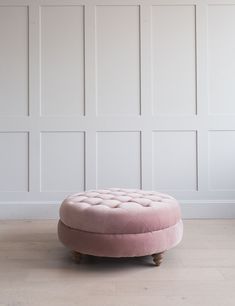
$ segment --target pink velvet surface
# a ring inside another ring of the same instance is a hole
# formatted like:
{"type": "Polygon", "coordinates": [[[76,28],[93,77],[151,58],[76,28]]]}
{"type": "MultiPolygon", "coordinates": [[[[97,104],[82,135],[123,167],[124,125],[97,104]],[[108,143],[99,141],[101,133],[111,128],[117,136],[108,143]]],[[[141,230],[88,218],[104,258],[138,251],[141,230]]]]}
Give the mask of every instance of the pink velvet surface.
{"type": "Polygon", "coordinates": [[[173,226],[181,220],[181,214],[178,202],[172,197],[168,195],[152,191],[146,191],[135,189],[126,189],[112,188],[114,189],[97,190],[80,193],[69,196],[63,201],[60,210],[60,220],[66,225],[71,228],[92,233],[111,234],[135,234],[152,232],[168,228],[173,226]]]}
{"type": "Polygon", "coordinates": [[[183,224],[181,220],[174,225],[164,229],[136,234],[109,234],[93,233],[71,228],[67,226],[60,220],[58,224],[58,236],[60,241],[66,246],[72,250],[75,250],[81,253],[97,256],[116,257],[128,257],[149,255],[165,251],[177,245],[181,241],[183,233],[183,224]]]}

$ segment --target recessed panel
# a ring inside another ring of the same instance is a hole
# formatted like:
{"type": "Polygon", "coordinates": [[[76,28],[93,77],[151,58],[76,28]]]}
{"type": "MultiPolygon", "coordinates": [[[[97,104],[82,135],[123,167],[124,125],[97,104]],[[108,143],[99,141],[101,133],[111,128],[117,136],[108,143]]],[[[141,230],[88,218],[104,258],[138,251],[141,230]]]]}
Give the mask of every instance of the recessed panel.
{"type": "Polygon", "coordinates": [[[154,189],[159,190],[167,189],[178,190],[197,190],[197,147],[196,132],[192,131],[158,131],[153,133],[153,163],[154,185],[154,189]]]}
{"type": "Polygon", "coordinates": [[[99,188],[114,187],[140,188],[140,132],[97,132],[97,168],[98,172],[97,179],[97,184],[99,188]]]}
{"type": "Polygon", "coordinates": [[[46,132],[41,134],[41,191],[77,191],[84,190],[84,132],[46,132]]]}
{"type": "Polygon", "coordinates": [[[209,77],[209,89],[210,111],[212,113],[235,113],[235,88],[234,83],[235,77],[235,62],[234,58],[235,48],[235,5],[220,5],[218,6],[209,6],[208,11],[208,49],[209,77]]]}
{"type": "Polygon", "coordinates": [[[209,183],[211,189],[235,189],[235,160],[234,156],[235,148],[235,131],[213,131],[209,133],[209,183]]]}
{"type": "Polygon", "coordinates": [[[152,6],[152,57],[153,61],[152,65],[153,89],[153,110],[154,114],[195,114],[196,110],[196,94],[195,41],[195,6],[183,6],[152,6]]]}
{"type": "Polygon", "coordinates": [[[0,42],[1,40],[0,55],[0,116],[24,116],[28,115],[28,7],[10,7],[0,6],[0,42]]]}
{"type": "Polygon", "coordinates": [[[28,190],[28,142],[28,132],[0,132],[0,191],[10,192],[23,191],[27,192],[28,190]]]}
{"type": "Polygon", "coordinates": [[[96,6],[96,41],[97,75],[97,106],[98,114],[109,115],[119,115],[140,114],[140,66],[139,21],[139,6],[96,6]]]}
{"type": "Polygon", "coordinates": [[[83,12],[84,10],[82,6],[63,6],[59,7],[42,7],[41,10],[41,109],[42,115],[53,116],[80,115],[84,115],[84,27],[83,12]]]}

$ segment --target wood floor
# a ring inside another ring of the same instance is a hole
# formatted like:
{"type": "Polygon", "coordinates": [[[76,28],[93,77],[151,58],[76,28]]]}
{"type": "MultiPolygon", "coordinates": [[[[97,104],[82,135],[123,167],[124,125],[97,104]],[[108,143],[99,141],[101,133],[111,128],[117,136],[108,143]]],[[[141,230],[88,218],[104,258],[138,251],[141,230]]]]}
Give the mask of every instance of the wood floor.
{"type": "Polygon", "coordinates": [[[151,257],[128,259],[111,259],[87,257],[80,266],[71,260],[70,253],[57,241],[56,228],[56,221],[0,221],[0,306],[30,306],[39,305],[48,306],[52,305],[59,306],[153,306],[197,306],[235,306],[235,220],[190,220],[184,221],[185,228],[183,241],[178,247],[166,253],[162,265],[158,267],[153,266],[151,257]]]}

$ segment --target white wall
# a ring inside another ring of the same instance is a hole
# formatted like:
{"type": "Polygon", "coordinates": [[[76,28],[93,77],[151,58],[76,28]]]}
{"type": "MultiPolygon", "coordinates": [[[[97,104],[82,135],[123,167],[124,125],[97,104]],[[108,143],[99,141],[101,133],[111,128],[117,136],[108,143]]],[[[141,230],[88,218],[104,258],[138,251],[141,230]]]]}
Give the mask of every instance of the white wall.
{"type": "Polygon", "coordinates": [[[1,218],[36,218],[57,216],[58,205],[67,194],[81,190],[114,186],[160,190],[171,194],[181,201],[184,217],[235,217],[235,9],[235,1],[145,0],[118,0],[114,1],[102,0],[0,0],[0,208],[1,218]]]}

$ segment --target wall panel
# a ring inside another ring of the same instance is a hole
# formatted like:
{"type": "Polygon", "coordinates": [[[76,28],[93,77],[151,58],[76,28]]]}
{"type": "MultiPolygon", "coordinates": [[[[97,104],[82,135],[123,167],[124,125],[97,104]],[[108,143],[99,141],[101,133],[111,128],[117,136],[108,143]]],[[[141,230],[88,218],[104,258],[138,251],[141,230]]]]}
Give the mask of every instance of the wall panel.
{"type": "Polygon", "coordinates": [[[209,175],[210,189],[214,190],[218,189],[219,190],[235,190],[235,160],[234,156],[235,148],[235,131],[210,131],[209,134],[209,175]]]}
{"type": "Polygon", "coordinates": [[[141,156],[140,151],[140,132],[97,132],[97,163],[98,165],[97,184],[99,188],[103,188],[107,187],[118,186],[129,188],[140,188],[141,170],[141,165],[140,160],[141,156]]]}
{"type": "Polygon", "coordinates": [[[29,187],[28,180],[29,180],[28,173],[29,169],[28,168],[28,132],[0,132],[0,192],[27,192],[29,187]]]}
{"type": "Polygon", "coordinates": [[[83,6],[46,6],[41,8],[41,109],[42,115],[51,116],[84,115],[84,15],[84,10],[83,6]]]}
{"type": "Polygon", "coordinates": [[[56,191],[58,192],[65,191],[69,192],[79,190],[84,190],[84,132],[43,132],[41,135],[41,191],[56,191]]]}
{"type": "Polygon", "coordinates": [[[153,133],[153,154],[154,184],[154,189],[167,190],[175,190],[179,189],[188,190],[197,190],[197,144],[195,131],[158,131],[153,133]]]}
{"type": "Polygon", "coordinates": [[[209,82],[210,113],[221,114],[223,113],[228,114],[235,113],[235,85],[234,87],[235,65],[234,55],[235,49],[235,5],[213,5],[208,8],[208,48],[209,82]]]}
{"type": "Polygon", "coordinates": [[[186,114],[195,114],[196,110],[196,59],[195,48],[196,44],[195,29],[195,6],[184,6],[180,5],[172,6],[152,6],[152,50],[153,64],[152,68],[153,74],[153,110],[155,114],[171,114],[175,115],[186,114]]]}
{"type": "Polygon", "coordinates": [[[139,31],[140,27],[139,22],[139,6],[96,6],[96,30],[97,74],[97,108],[98,114],[107,115],[138,115],[140,112],[140,58],[139,43],[140,35],[139,31]]]}
{"type": "Polygon", "coordinates": [[[28,7],[26,6],[9,7],[5,6],[0,6],[0,39],[1,43],[0,54],[0,116],[24,116],[28,115],[28,7]]]}

